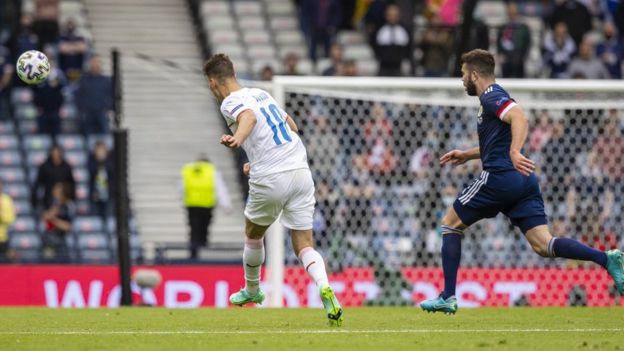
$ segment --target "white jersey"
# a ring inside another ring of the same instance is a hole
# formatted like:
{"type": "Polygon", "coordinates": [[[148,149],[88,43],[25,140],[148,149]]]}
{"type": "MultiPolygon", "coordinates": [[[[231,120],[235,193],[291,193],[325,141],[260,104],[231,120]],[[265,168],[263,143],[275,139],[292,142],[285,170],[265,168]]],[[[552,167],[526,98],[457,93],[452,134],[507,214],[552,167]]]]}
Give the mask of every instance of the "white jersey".
{"type": "Polygon", "coordinates": [[[286,171],[305,168],[309,168],[307,161],[307,156],[305,148],[297,133],[292,131],[286,121],[286,112],[281,108],[270,94],[263,90],[255,88],[244,88],[233,92],[222,101],[221,111],[231,131],[235,133],[238,127],[237,118],[243,111],[250,110],[255,114],[257,122],[249,136],[242,145],[248,157],[251,167],[250,178],[255,178],[286,171]]]}

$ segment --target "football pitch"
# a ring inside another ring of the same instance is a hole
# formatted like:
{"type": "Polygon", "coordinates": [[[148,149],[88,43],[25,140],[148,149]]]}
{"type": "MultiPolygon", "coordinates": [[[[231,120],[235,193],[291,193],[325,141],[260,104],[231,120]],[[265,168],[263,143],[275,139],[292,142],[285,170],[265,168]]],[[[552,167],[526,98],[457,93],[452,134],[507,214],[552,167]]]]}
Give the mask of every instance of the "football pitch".
{"type": "Polygon", "coordinates": [[[243,308],[215,309],[172,309],[136,307],[115,309],[78,309],[6,308],[0,309],[0,343],[2,350],[254,350],[437,350],[620,350],[624,350],[624,310],[619,308],[503,308],[461,309],[457,315],[427,314],[415,308],[353,308],[345,310],[345,325],[341,328],[328,328],[320,309],[265,309],[243,308]]]}

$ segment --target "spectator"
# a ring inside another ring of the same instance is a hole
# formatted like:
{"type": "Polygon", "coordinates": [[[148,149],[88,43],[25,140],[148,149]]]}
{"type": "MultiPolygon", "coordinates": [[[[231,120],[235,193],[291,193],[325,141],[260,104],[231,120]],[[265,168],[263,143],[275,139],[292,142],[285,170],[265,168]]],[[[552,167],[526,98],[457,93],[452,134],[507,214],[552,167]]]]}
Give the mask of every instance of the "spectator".
{"type": "Polygon", "coordinates": [[[573,39],[568,32],[567,25],[563,22],[558,22],[554,27],[553,31],[546,34],[544,41],[543,58],[544,64],[550,68],[550,78],[568,78],[568,67],[576,50],[576,46],[573,39]]]}
{"type": "Polygon", "coordinates": [[[64,158],[62,149],[57,144],[50,148],[48,157],[39,167],[36,180],[31,193],[31,200],[33,208],[37,209],[38,205],[42,204],[44,208],[50,208],[53,202],[53,196],[52,191],[54,186],[58,183],[65,183],[70,188],[72,196],[69,197],[73,199],[73,191],[75,184],[71,167],[64,158]],[[43,201],[42,203],[38,192],[42,186],[44,191],[43,196],[43,201]]]}
{"type": "Polygon", "coordinates": [[[42,240],[43,244],[43,257],[47,259],[53,258],[57,261],[64,262],[68,261],[69,257],[66,241],[66,236],[72,229],[72,223],[75,211],[72,199],[73,186],[68,183],[57,183],[53,186],[52,193],[53,201],[43,214],[42,217],[45,227],[42,240]]]}
{"type": "Polygon", "coordinates": [[[602,132],[596,139],[591,152],[596,156],[596,161],[603,174],[607,175],[609,181],[613,186],[617,186],[624,179],[624,162],[623,158],[624,152],[624,138],[622,132],[617,110],[610,110],[607,123],[602,132]]]}
{"type": "Polygon", "coordinates": [[[422,65],[424,69],[424,75],[427,77],[443,77],[448,75],[449,67],[449,59],[453,51],[454,43],[453,28],[442,25],[438,16],[434,14],[430,19],[425,29],[421,43],[422,59],[422,65]]]}
{"type": "Polygon", "coordinates": [[[18,61],[16,60],[23,52],[31,50],[38,50],[40,42],[39,38],[32,28],[33,18],[31,14],[23,14],[20,19],[20,25],[19,30],[14,33],[9,42],[9,48],[13,56],[12,62],[18,61]]]}
{"type": "Polygon", "coordinates": [[[322,71],[322,76],[334,76],[339,75],[339,68],[342,63],[343,59],[343,49],[341,45],[337,44],[333,44],[331,47],[330,54],[331,62],[331,66],[322,71]]]}
{"type": "Polygon", "coordinates": [[[45,81],[34,88],[34,102],[38,109],[38,132],[44,134],[49,134],[54,141],[56,137],[60,132],[61,124],[60,111],[64,101],[63,90],[66,84],[64,75],[61,70],[56,67],[50,56],[49,58],[52,69],[48,77],[45,81]]]}
{"type": "Polygon", "coordinates": [[[33,28],[40,40],[39,44],[41,50],[49,43],[55,43],[58,41],[59,33],[59,25],[58,21],[59,17],[59,0],[36,0],[35,15],[35,19],[33,24],[33,28]]]}
{"type": "Polygon", "coordinates": [[[341,5],[339,0],[301,0],[300,15],[300,22],[308,43],[310,59],[316,63],[317,57],[318,45],[320,44],[323,49],[323,57],[329,56],[330,52],[330,47],[342,19],[341,10],[341,5]]]}
{"type": "Polygon", "coordinates": [[[358,76],[358,70],[356,61],[352,59],[347,59],[342,63],[341,68],[341,72],[339,72],[341,76],[345,76],[352,77],[358,76]]]}
{"type": "Polygon", "coordinates": [[[376,32],[374,46],[375,54],[379,64],[378,76],[401,76],[401,66],[403,61],[409,59],[411,43],[411,36],[405,27],[400,22],[400,11],[397,5],[392,4],[387,6],[385,13],[385,24],[376,32]]]}
{"type": "Polygon", "coordinates": [[[263,67],[260,73],[260,77],[261,81],[272,81],[274,75],[274,71],[272,67],[269,65],[267,65],[263,67]]]}
{"type": "Polygon", "coordinates": [[[11,224],[15,221],[16,214],[11,197],[3,192],[3,183],[0,179],[0,261],[2,261],[5,257],[8,246],[8,229],[11,224]]]}
{"type": "Polygon", "coordinates": [[[587,7],[578,0],[564,0],[554,8],[550,22],[553,28],[560,22],[564,22],[569,30],[569,32],[576,46],[578,46],[582,40],[585,34],[589,32],[592,28],[592,17],[587,7]]]}
{"type": "Polygon", "coordinates": [[[298,70],[297,67],[299,62],[299,58],[297,54],[293,53],[288,53],[285,58],[284,62],[285,68],[283,75],[301,75],[298,70]]]}
{"type": "Polygon", "coordinates": [[[622,70],[621,68],[624,57],[624,46],[619,35],[617,35],[615,26],[611,22],[606,22],[603,26],[604,41],[599,44],[596,49],[596,54],[602,61],[608,70],[612,79],[622,79],[622,70]]]}
{"type": "Polygon", "coordinates": [[[502,64],[502,75],[506,78],[524,78],[524,63],[530,50],[531,42],[531,36],[530,31],[527,25],[519,21],[517,4],[513,1],[508,3],[507,8],[508,22],[499,28],[498,35],[497,44],[499,55],[499,59],[502,64]]]}
{"type": "Polygon", "coordinates": [[[112,115],[112,83],[110,77],[104,76],[101,69],[101,60],[99,56],[95,56],[90,59],[89,66],[89,71],[82,76],[79,82],[76,94],[76,100],[79,111],[83,119],[83,130],[85,134],[104,134],[109,132],[109,116],[112,115]]]}
{"type": "Polygon", "coordinates": [[[65,25],[65,29],[59,40],[59,65],[70,82],[78,81],[82,73],[85,54],[87,53],[88,47],[87,41],[81,36],[76,33],[76,24],[73,19],[69,19],[65,25]]]}
{"type": "Polygon", "coordinates": [[[93,153],[90,155],[88,164],[89,178],[89,196],[91,204],[91,212],[100,216],[104,223],[111,211],[111,207],[113,196],[113,161],[109,154],[107,144],[100,140],[96,142],[93,153]]]}
{"type": "MultiPolygon", "coordinates": [[[[7,114],[5,114],[5,106],[9,106],[7,104],[9,96],[9,91],[11,83],[13,72],[14,63],[13,63],[9,49],[4,46],[0,45],[0,120],[4,120],[7,114]]],[[[7,112],[8,114],[8,107],[7,112]]]]}
{"type": "Polygon", "coordinates": [[[609,73],[602,61],[594,56],[594,49],[590,39],[584,39],[581,43],[579,47],[578,57],[572,60],[568,69],[568,77],[574,78],[597,79],[609,79],[610,77],[609,73]]]}
{"type": "Polygon", "coordinates": [[[190,229],[190,244],[191,258],[197,258],[197,252],[198,248],[206,246],[209,240],[209,228],[213,214],[213,209],[217,204],[229,210],[231,205],[228,191],[220,174],[215,167],[206,156],[201,155],[196,162],[189,163],[184,166],[181,173],[183,183],[184,199],[184,205],[187,210],[190,229]]]}

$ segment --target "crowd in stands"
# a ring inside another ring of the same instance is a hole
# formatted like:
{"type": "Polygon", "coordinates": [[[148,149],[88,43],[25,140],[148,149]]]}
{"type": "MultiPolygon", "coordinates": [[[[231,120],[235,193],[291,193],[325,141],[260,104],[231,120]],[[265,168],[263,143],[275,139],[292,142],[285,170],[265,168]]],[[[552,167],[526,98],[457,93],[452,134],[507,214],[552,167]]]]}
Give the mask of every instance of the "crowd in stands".
{"type": "Polygon", "coordinates": [[[45,260],[64,263],[70,260],[69,235],[83,230],[74,225],[75,219],[81,216],[98,219],[101,223],[93,226],[100,228],[110,227],[112,191],[112,160],[109,156],[112,140],[109,133],[112,114],[112,93],[111,78],[103,74],[101,59],[92,52],[89,40],[81,34],[74,19],[70,17],[60,23],[60,0],[36,0],[34,13],[24,13],[19,1],[5,1],[0,6],[0,18],[20,19],[6,22],[0,28],[0,112],[1,138],[15,140],[14,143],[0,145],[0,163],[3,169],[0,179],[5,185],[0,202],[0,261],[20,259],[20,245],[36,250],[33,261],[45,260]],[[38,86],[29,86],[19,80],[14,71],[14,64],[21,53],[28,50],[44,51],[50,61],[52,69],[46,81],[38,86]],[[12,235],[19,239],[14,250],[9,244],[12,235]],[[40,237],[33,241],[31,235],[40,237]]]}
{"type": "MultiPolygon", "coordinates": [[[[300,27],[305,37],[309,58],[314,64],[325,58],[332,58],[332,70],[317,69],[315,73],[326,75],[346,75],[342,69],[335,69],[343,64],[354,66],[348,70],[351,75],[357,75],[357,57],[341,57],[339,61],[335,60],[334,50],[339,32],[345,30],[359,30],[366,36],[375,56],[378,76],[410,76],[443,77],[458,75],[455,58],[458,45],[463,44],[466,51],[476,48],[489,49],[496,53],[501,77],[510,78],[557,78],[620,79],[624,48],[621,34],[624,29],[624,4],[614,0],[567,0],[545,1],[534,0],[500,1],[506,5],[501,10],[506,12],[501,23],[490,24],[487,14],[475,12],[467,43],[460,40],[462,0],[427,0],[419,1],[397,0],[297,0],[300,27]],[[527,72],[526,65],[532,65],[531,73],[527,72]],[[532,20],[533,26],[527,25],[527,20],[532,20]],[[539,54],[531,56],[532,50],[539,54]]],[[[268,66],[258,73],[258,78],[268,79],[274,71],[286,75],[298,75],[297,64],[299,57],[293,53],[285,58],[282,70],[268,66]]]]}

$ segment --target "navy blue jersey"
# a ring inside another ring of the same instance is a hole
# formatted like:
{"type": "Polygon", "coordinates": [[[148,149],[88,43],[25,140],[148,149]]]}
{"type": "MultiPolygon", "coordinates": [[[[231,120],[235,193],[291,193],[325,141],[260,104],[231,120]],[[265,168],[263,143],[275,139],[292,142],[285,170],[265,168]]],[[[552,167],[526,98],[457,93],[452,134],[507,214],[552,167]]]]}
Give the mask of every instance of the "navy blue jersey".
{"type": "Polygon", "coordinates": [[[502,171],[513,170],[514,167],[509,155],[512,138],[511,125],[503,121],[504,116],[517,104],[499,84],[492,84],[479,97],[481,104],[478,117],[478,130],[480,153],[483,169],[490,172],[498,172],[502,171]]]}

